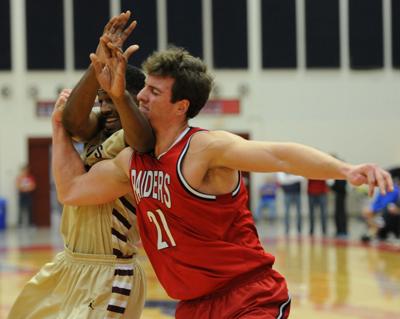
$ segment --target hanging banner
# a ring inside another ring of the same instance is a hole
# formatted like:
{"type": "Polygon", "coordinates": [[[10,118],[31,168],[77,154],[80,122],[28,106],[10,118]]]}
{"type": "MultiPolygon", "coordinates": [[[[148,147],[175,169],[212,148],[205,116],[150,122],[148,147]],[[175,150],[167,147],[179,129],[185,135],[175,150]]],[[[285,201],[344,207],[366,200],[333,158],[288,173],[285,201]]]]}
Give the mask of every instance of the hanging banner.
{"type": "Polygon", "coordinates": [[[201,111],[200,114],[240,114],[240,101],[237,99],[210,99],[206,104],[201,111]]]}
{"type": "Polygon", "coordinates": [[[54,108],[55,100],[48,100],[44,101],[37,101],[36,104],[36,116],[39,117],[50,117],[54,108]]]}

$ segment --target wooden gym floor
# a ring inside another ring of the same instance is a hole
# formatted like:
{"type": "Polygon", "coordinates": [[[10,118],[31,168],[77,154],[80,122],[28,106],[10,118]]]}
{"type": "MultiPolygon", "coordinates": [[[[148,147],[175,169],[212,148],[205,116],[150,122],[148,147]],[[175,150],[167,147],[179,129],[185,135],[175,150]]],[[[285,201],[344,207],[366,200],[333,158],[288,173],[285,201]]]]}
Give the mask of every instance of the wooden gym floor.
{"type": "MultiPolygon", "coordinates": [[[[286,276],[293,301],[290,318],[297,319],[367,319],[400,318],[400,243],[384,244],[373,243],[366,246],[362,245],[359,240],[363,227],[358,221],[353,221],[351,225],[352,235],[347,241],[339,241],[317,237],[312,239],[304,235],[300,237],[291,236],[287,238],[281,235],[283,230],[280,224],[274,226],[264,221],[257,225],[264,248],[276,256],[275,268],[286,276]]],[[[0,232],[0,319],[5,318],[14,300],[26,281],[37,272],[44,263],[50,260],[63,247],[57,229],[48,229],[12,229],[0,232]]],[[[165,293],[158,282],[143,250],[141,250],[141,259],[146,269],[148,281],[147,303],[142,319],[160,319],[173,318],[175,303],[165,293]]]]}

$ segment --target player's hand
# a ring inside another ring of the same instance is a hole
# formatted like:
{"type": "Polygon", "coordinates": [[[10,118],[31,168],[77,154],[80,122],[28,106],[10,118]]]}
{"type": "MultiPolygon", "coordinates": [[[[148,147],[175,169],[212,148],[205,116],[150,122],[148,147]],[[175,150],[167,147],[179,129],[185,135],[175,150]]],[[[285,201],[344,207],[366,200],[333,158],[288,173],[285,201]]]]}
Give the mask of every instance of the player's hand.
{"type": "Polygon", "coordinates": [[[52,114],[52,120],[53,124],[57,125],[61,125],[62,113],[64,109],[66,102],[68,99],[72,90],[73,89],[63,89],[60,93],[57,100],[56,101],[52,114]]]}
{"type": "Polygon", "coordinates": [[[90,58],[98,81],[101,87],[109,94],[111,98],[119,98],[124,94],[126,85],[125,80],[125,76],[127,61],[130,55],[134,53],[139,48],[136,45],[130,46],[124,54],[121,49],[113,44],[105,38],[102,37],[100,45],[102,46],[102,50],[107,53],[108,58],[101,58],[96,54],[91,53],[90,58]]]}
{"type": "Polygon", "coordinates": [[[347,174],[347,179],[352,185],[359,186],[363,184],[368,184],[368,195],[371,196],[373,195],[375,187],[379,187],[380,193],[384,194],[393,190],[393,182],[390,174],[379,166],[375,164],[360,164],[362,165],[357,165],[350,169],[347,174]]]}
{"type": "MultiPolygon", "coordinates": [[[[108,51],[104,50],[104,46],[100,45],[102,41],[106,41],[112,43],[113,46],[117,47],[122,50],[122,47],[126,40],[135,28],[138,22],[132,21],[128,26],[127,24],[131,16],[131,12],[129,10],[110,19],[104,29],[97,48],[96,50],[96,54],[100,60],[103,60],[110,57],[108,51]]],[[[130,46],[125,52],[125,53],[129,54],[130,46]]]]}

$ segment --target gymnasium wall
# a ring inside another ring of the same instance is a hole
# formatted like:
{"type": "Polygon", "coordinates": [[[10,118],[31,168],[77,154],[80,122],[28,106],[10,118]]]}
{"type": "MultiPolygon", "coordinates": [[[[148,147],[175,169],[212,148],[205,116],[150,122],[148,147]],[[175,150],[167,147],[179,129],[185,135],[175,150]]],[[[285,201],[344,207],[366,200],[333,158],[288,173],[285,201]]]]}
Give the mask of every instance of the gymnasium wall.
{"type": "MultiPolygon", "coordinates": [[[[16,195],[14,180],[20,166],[27,161],[27,139],[31,137],[47,137],[51,135],[50,118],[36,116],[36,101],[55,100],[60,88],[74,86],[88,63],[88,52],[93,51],[107,17],[128,8],[133,10],[139,24],[130,41],[141,44],[141,51],[130,62],[138,65],[153,50],[165,48],[169,43],[184,46],[206,61],[215,77],[216,86],[213,97],[241,99],[241,111],[240,115],[201,115],[191,123],[209,128],[249,133],[252,139],[278,141],[294,141],[311,145],[328,152],[333,152],[348,161],[355,163],[369,161],[388,167],[400,165],[399,129],[400,109],[400,48],[400,6],[398,0],[190,0],[102,1],[76,0],[1,0],[0,16],[2,39],[0,47],[0,195],[8,200],[8,223],[13,226],[16,221],[16,195]]],[[[252,180],[253,192],[258,188],[261,178],[257,173],[252,180]]]]}

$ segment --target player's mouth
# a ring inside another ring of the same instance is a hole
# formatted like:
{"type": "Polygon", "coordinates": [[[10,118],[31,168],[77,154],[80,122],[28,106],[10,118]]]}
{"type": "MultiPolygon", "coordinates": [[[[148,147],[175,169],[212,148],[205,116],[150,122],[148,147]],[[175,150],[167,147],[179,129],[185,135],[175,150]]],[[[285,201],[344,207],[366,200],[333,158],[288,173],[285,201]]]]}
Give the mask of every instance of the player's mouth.
{"type": "Polygon", "coordinates": [[[119,119],[115,117],[109,117],[111,118],[106,118],[105,122],[108,124],[111,124],[117,122],[119,119]]]}
{"type": "Polygon", "coordinates": [[[148,113],[149,112],[149,108],[141,104],[139,106],[139,110],[143,113],[148,113]]]}

